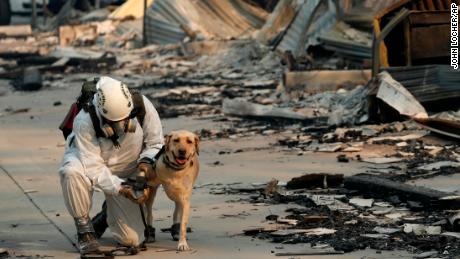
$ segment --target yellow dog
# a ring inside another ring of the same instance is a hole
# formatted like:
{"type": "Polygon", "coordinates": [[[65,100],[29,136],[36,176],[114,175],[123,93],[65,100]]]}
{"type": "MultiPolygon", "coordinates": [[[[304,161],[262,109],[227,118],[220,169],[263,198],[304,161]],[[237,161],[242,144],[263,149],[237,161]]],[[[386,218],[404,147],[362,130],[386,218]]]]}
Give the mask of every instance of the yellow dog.
{"type": "Polygon", "coordinates": [[[199,138],[192,132],[182,130],[172,132],[165,137],[165,151],[158,159],[154,167],[155,177],[147,180],[151,190],[146,204],[148,211],[147,218],[148,222],[153,222],[152,208],[157,189],[162,184],[168,197],[175,202],[175,208],[173,216],[173,224],[171,228],[171,233],[174,240],[179,241],[177,248],[180,251],[190,250],[186,240],[186,231],[189,218],[190,208],[190,202],[193,186],[198,175],[199,169],[199,162],[198,158],[199,150],[199,138]]]}

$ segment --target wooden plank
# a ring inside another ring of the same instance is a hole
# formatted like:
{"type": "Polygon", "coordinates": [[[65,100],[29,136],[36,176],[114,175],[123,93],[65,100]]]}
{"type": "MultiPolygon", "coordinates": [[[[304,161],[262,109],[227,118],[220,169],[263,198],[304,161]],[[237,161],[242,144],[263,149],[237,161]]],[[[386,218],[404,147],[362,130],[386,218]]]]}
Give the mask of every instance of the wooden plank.
{"type": "Polygon", "coordinates": [[[428,9],[428,10],[432,11],[436,10],[435,6],[434,5],[433,0],[426,0],[426,5],[428,9]]]}
{"type": "Polygon", "coordinates": [[[418,3],[418,10],[424,11],[428,10],[427,9],[423,0],[419,0],[418,3]]]}
{"type": "Polygon", "coordinates": [[[418,42],[412,45],[412,59],[433,58],[444,57],[448,57],[450,54],[450,25],[436,25],[434,26],[424,27],[420,27],[412,28],[411,38],[411,42],[418,42]]]}
{"type": "Polygon", "coordinates": [[[411,39],[410,34],[411,36],[411,30],[409,21],[406,18],[403,22],[404,40],[404,51],[406,63],[406,66],[410,66],[412,65],[411,48],[411,39]]]}
{"type": "Polygon", "coordinates": [[[416,27],[420,25],[422,26],[433,25],[450,24],[450,12],[446,11],[432,11],[428,12],[412,12],[409,17],[409,18],[411,25],[416,27]]]}
{"type": "Polygon", "coordinates": [[[16,41],[12,42],[4,43],[0,44],[0,58],[18,58],[30,56],[35,56],[39,55],[39,48],[33,44],[25,44],[25,41],[16,41]]]}
{"type": "Polygon", "coordinates": [[[93,24],[84,24],[82,25],[77,25],[73,26],[73,25],[60,26],[59,29],[59,42],[60,46],[70,46],[76,40],[84,41],[87,40],[94,40],[98,35],[97,29],[97,25],[93,24]]]}
{"type": "Polygon", "coordinates": [[[433,132],[446,136],[458,139],[460,139],[460,123],[453,121],[446,120],[434,118],[415,118],[413,119],[423,127],[433,132]]]}
{"type": "Polygon", "coordinates": [[[0,35],[11,37],[30,36],[32,33],[32,29],[30,25],[11,25],[7,26],[0,26],[0,35]]]}

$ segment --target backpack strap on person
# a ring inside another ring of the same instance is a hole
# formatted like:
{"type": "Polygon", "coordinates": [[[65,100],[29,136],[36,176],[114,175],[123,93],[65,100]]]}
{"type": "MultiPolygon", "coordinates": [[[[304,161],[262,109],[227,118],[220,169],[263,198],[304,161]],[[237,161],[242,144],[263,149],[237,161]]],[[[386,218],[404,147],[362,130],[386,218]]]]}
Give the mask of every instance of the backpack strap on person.
{"type": "Polygon", "coordinates": [[[105,136],[100,126],[100,121],[97,115],[96,110],[94,105],[89,105],[83,109],[89,113],[93,126],[94,129],[98,138],[101,137],[105,137],[105,136]]]}
{"type": "Polygon", "coordinates": [[[92,80],[89,80],[84,82],[79,96],[77,100],[77,104],[79,109],[83,109],[87,110],[88,106],[92,105],[93,96],[96,94],[97,90],[96,85],[99,79],[100,78],[96,77],[92,80]]]}
{"type": "Polygon", "coordinates": [[[143,124],[145,116],[146,113],[145,108],[143,97],[138,91],[132,90],[131,89],[133,103],[134,107],[131,113],[130,117],[132,118],[136,117],[141,127],[143,127],[143,124]]]}

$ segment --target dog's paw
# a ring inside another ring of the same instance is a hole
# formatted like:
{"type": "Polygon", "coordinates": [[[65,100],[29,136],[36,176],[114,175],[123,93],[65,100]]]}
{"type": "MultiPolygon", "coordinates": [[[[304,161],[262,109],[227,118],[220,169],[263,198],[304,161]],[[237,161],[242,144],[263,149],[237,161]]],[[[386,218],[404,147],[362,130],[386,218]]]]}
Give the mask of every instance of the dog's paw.
{"type": "Polygon", "coordinates": [[[179,251],[186,251],[190,250],[190,248],[185,240],[184,241],[180,241],[178,244],[177,249],[179,251]]]}

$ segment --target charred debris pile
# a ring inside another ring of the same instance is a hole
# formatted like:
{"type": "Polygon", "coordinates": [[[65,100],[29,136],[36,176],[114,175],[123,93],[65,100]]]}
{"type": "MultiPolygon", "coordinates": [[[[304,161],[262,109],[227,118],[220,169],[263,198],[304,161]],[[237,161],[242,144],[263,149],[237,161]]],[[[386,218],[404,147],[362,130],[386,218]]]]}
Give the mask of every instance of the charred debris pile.
{"type": "Polygon", "coordinates": [[[259,227],[248,228],[243,230],[244,235],[279,243],[277,255],[307,255],[338,254],[371,248],[377,251],[388,250],[405,250],[420,258],[435,256],[454,258],[460,254],[457,244],[459,236],[459,225],[457,210],[460,206],[459,197],[454,194],[398,182],[390,178],[368,174],[364,174],[345,177],[339,174],[307,174],[292,179],[285,184],[274,179],[266,184],[253,184],[249,185],[239,184],[208,186],[215,195],[230,194],[243,196],[238,202],[269,206],[277,204],[289,204],[283,216],[271,214],[266,216],[259,227]],[[299,243],[309,243],[312,249],[301,253],[282,250],[282,244],[296,244],[299,243]]]}
{"type": "MultiPolygon", "coordinates": [[[[223,122],[223,127],[198,131],[202,139],[241,138],[257,135],[272,136],[277,139],[275,148],[304,155],[314,152],[336,153],[338,163],[357,161],[370,165],[366,175],[351,176],[318,174],[302,176],[285,184],[272,182],[268,185],[243,187],[229,186],[211,186],[212,193],[249,193],[245,200],[252,203],[284,203],[295,204],[286,217],[267,215],[267,226],[246,230],[245,234],[282,243],[310,243],[325,253],[347,252],[370,247],[379,250],[403,249],[429,256],[454,257],[459,254],[456,212],[459,198],[454,194],[410,185],[411,180],[455,174],[460,166],[460,113],[460,76],[450,66],[450,0],[343,1],[322,0],[276,1],[261,0],[203,1],[160,0],[149,1],[145,13],[141,1],[129,0],[119,6],[81,7],[82,1],[73,0],[44,14],[49,15],[44,24],[0,26],[0,80],[9,82],[10,88],[0,88],[0,95],[8,95],[15,91],[36,91],[68,87],[70,82],[81,81],[103,74],[109,74],[126,82],[131,88],[139,90],[154,102],[162,118],[185,116],[223,122]]],[[[13,107],[0,113],[5,116],[31,109],[13,107]]]]}

